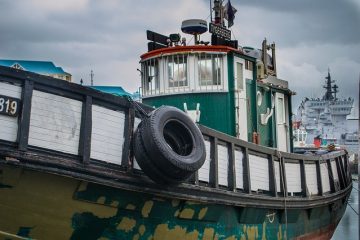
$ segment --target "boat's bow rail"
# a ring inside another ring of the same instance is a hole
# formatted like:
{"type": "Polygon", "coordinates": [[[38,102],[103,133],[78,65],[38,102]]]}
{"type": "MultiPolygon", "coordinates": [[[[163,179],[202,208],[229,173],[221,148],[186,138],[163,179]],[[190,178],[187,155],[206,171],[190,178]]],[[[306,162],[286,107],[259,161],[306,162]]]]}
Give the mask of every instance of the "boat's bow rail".
{"type": "Polygon", "coordinates": [[[343,151],[335,152],[319,156],[311,156],[286,153],[245,142],[205,127],[199,126],[204,137],[207,155],[204,165],[196,172],[189,182],[174,186],[163,186],[156,184],[146,177],[136,163],[131,150],[133,131],[141,120],[140,115],[129,100],[104,93],[75,84],[18,70],[0,67],[0,163],[14,165],[68,176],[136,191],[143,191],[163,196],[245,206],[283,208],[285,197],[288,208],[303,208],[306,201],[308,207],[328,204],[343,198],[351,189],[350,171],[347,154],[343,151]]]}

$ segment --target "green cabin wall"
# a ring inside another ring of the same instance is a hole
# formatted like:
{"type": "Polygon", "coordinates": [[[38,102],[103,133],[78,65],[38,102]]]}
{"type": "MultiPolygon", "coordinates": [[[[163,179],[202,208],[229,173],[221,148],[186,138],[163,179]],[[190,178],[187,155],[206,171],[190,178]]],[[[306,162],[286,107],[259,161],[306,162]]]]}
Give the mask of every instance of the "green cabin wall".
{"type": "Polygon", "coordinates": [[[229,109],[233,109],[234,105],[233,100],[228,92],[223,93],[198,93],[180,94],[163,96],[153,97],[143,99],[143,103],[144,103],[150,106],[159,107],[163,105],[168,105],[176,107],[180,109],[184,110],[184,103],[186,103],[188,110],[195,110],[197,103],[200,103],[200,109],[201,113],[200,118],[200,124],[207,126],[214,129],[225,133],[234,136],[235,134],[235,130],[234,111],[230,111],[229,109]]]}
{"type": "MultiPolygon", "coordinates": [[[[259,123],[258,128],[258,132],[260,135],[260,145],[271,147],[274,147],[276,141],[274,141],[273,133],[274,125],[273,116],[269,118],[268,123],[265,125],[261,125],[263,124],[259,123]]],[[[271,91],[269,90],[265,90],[265,88],[258,85],[257,89],[263,94],[263,98],[262,102],[260,106],[257,106],[257,114],[259,121],[260,119],[260,114],[266,113],[267,109],[267,108],[271,109],[271,91]]]]}

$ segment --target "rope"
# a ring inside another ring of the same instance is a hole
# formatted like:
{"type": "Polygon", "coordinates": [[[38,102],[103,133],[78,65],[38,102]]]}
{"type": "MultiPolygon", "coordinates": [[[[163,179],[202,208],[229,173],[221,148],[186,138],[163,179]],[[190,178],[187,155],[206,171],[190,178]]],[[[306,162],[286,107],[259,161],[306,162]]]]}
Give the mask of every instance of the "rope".
{"type": "Polygon", "coordinates": [[[351,205],[347,200],[347,205],[350,206],[350,207],[355,213],[356,214],[359,216],[359,214],[351,205]]]}
{"type": "Polygon", "coordinates": [[[145,111],[138,102],[134,101],[130,96],[127,96],[127,99],[129,102],[135,109],[136,110],[140,113],[142,120],[144,117],[148,117],[151,115],[145,111]]]}

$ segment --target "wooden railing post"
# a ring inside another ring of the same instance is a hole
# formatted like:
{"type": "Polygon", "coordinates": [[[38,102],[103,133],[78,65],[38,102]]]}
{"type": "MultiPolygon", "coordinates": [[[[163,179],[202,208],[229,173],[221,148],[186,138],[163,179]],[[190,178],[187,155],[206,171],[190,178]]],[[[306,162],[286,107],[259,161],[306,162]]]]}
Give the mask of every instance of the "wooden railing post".
{"type": "Polygon", "coordinates": [[[331,192],[335,192],[336,191],[335,186],[334,178],[331,164],[331,159],[327,159],[326,161],[328,172],[330,186],[330,190],[331,192]]]}
{"type": "Polygon", "coordinates": [[[211,187],[218,188],[218,139],[214,137],[212,139],[211,137],[210,143],[211,147],[210,148],[210,161],[211,159],[210,166],[210,177],[209,182],[211,187]]]}
{"type": "Polygon", "coordinates": [[[18,149],[22,151],[24,151],[27,149],[28,145],[29,132],[30,124],[31,109],[32,97],[34,85],[33,81],[29,80],[25,80],[24,85],[22,91],[22,106],[21,115],[19,119],[18,139],[18,149]]]}
{"type": "Polygon", "coordinates": [[[340,157],[336,157],[335,160],[337,170],[339,179],[340,187],[340,189],[344,189],[346,184],[345,181],[341,165],[340,163],[341,159],[340,157]]]}
{"type": "Polygon", "coordinates": [[[317,179],[318,193],[321,197],[323,194],[323,189],[322,184],[321,173],[320,164],[320,160],[316,160],[316,165],[317,179]]]}
{"type": "Polygon", "coordinates": [[[231,191],[235,191],[236,187],[235,162],[235,147],[234,143],[228,143],[227,145],[229,161],[228,170],[228,184],[229,188],[231,191]]]}
{"type": "Polygon", "coordinates": [[[90,96],[86,96],[82,106],[81,126],[80,130],[79,147],[79,155],[83,159],[81,159],[84,164],[89,164],[90,159],[91,145],[92,122],[92,97],[90,96]]]}
{"type": "Polygon", "coordinates": [[[243,167],[243,173],[244,191],[246,193],[251,193],[251,187],[250,174],[249,157],[248,149],[246,148],[244,148],[243,154],[244,152],[243,167]]]}
{"type": "Polygon", "coordinates": [[[271,193],[273,197],[277,197],[277,186],[275,172],[274,160],[274,156],[273,155],[269,155],[268,160],[269,158],[269,188],[271,193]]]}
{"type": "Polygon", "coordinates": [[[309,195],[308,191],[307,190],[306,171],[305,173],[306,169],[305,168],[305,162],[304,160],[300,160],[300,164],[301,178],[301,183],[302,193],[304,197],[308,197],[309,195]]]}

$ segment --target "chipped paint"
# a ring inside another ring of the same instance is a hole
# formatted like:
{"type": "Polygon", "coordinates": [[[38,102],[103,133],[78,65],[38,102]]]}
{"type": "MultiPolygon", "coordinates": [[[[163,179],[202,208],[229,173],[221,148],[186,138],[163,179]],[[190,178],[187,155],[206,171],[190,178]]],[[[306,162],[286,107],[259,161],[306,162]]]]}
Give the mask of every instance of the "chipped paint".
{"type": "Polygon", "coordinates": [[[169,229],[168,226],[168,224],[159,224],[156,228],[154,234],[154,240],[160,240],[169,239],[173,240],[177,239],[179,240],[183,240],[186,233],[186,229],[179,226],[175,226],[173,229],[169,229]]]}
{"type": "Polygon", "coordinates": [[[143,217],[147,218],[149,215],[153,206],[154,202],[150,200],[151,201],[146,201],[143,207],[141,212],[143,217]]]}
{"type": "Polygon", "coordinates": [[[194,215],[195,211],[194,210],[189,208],[186,208],[182,210],[179,216],[180,218],[187,219],[192,219],[194,215]]]}
{"type": "Polygon", "coordinates": [[[233,234],[233,236],[231,236],[225,239],[226,240],[236,240],[236,238],[233,234]]]}
{"type": "Polygon", "coordinates": [[[82,181],[79,186],[78,189],[79,192],[84,191],[86,191],[88,184],[87,182],[82,181]]]}
{"type": "Polygon", "coordinates": [[[127,204],[126,209],[129,210],[135,210],[136,208],[136,206],[132,204],[127,204]]]}
{"type": "Polygon", "coordinates": [[[180,200],[174,199],[171,201],[172,206],[175,207],[179,206],[180,202],[180,200]]]}
{"type": "Polygon", "coordinates": [[[247,238],[249,240],[256,240],[258,237],[258,227],[256,226],[249,226],[249,228],[248,226],[246,230],[247,238]]]}
{"type": "Polygon", "coordinates": [[[103,197],[99,197],[97,201],[98,204],[105,204],[106,198],[107,197],[101,196],[103,197]]]}
{"type": "Polygon", "coordinates": [[[128,218],[129,217],[123,217],[119,225],[118,225],[117,229],[122,230],[126,232],[128,232],[132,230],[135,226],[136,224],[136,220],[128,218]]]}
{"type": "Polygon", "coordinates": [[[204,207],[206,208],[202,208],[199,213],[198,215],[198,219],[201,220],[203,219],[207,212],[208,208],[209,207],[204,207]]]}
{"type": "Polygon", "coordinates": [[[277,234],[277,240],[282,240],[283,239],[282,236],[282,228],[280,224],[279,226],[279,230],[277,234]]]}
{"type": "Polygon", "coordinates": [[[174,216],[174,217],[178,217],[180,212],[180,210],[179,209],[175,211],[174,216]]]}
{"type": "Polygon", "coordinates": [[[266,222],[263,223],[262,232],[262,240],[266,240],[266,222]]]}
{"type": "Polygon", "coordinates": [[[214,237],[214,232],[215,232],[213,228],[205,228],[203,235],[203,236],[202,240],[212,240],[214,237]]]}
{"type": "Polygon", "coordinates": [[[117,208],[119,205],[119,201],[112,201],[110,205],[112,207],[113,207],[117,208]]]}
{"type": "Polygon", "coordinates": [[[146,230],[146,229],[145,225],[140,225],[139,229],[139,233],[142,237],[143,236],[146,230]]]}
{"type": "Polygon", "coordinates": [[[139,240],[140,236],[139,234],[135,234],[133,238],[133,240],[139,240]]]}

